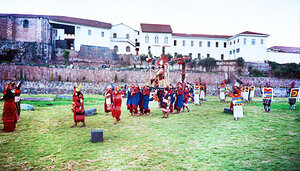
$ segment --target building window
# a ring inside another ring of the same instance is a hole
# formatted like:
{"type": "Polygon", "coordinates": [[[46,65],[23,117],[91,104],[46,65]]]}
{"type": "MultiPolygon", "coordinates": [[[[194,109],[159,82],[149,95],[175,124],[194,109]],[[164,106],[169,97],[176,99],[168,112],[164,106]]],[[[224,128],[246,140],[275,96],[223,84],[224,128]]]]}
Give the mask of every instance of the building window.
{"type": "Polygon", "coordinates": [[[117,38],[117,33],[114,33],[113,36],[113,38],[117,38]]]}
{"type": "Polygon", "coordinates": [[[168,44],[168,38],[169,37],[165,36],[164,41],[165,44],[168,44]]]}
{"type": "Polygon", "coordinates": [[[201,59],[201,55],[202,54],[198,53],[198,58],[201,59]]]}
{"type": "Polygon", "coordinates": [[[194,41],[191,41],[191,47],[195,46],[194,45],[194,41]]]}
{"type": "Polygon", "coordinates": [[[220,46],[219,45],[218,41],[217,43],[216,41],[216,47],[220,46]]]}
{"type": "Polygon", "coordinates": [[[264,44],[264,40],[262,38],[261,40],[261,44],[264,44]]]}
{"type": "Polygon", "coordinates": [[[224,43],[224,47],[225,49],[227,45],[225,41],[224,43]]]}
{"type": "Polygon", "coordinates": [[[130,37],[130,35],[128,34],[126,34],[126,39],[129,39],[130,37]]]}
{"type": "Polygon", "coordinates": [[[159,39],[157,35],[155,37],[155,43],[159,43],[159,39]]]}
{"type": "Polygon", "coordinates": [[[224,54],[221,54],[221,60],[224,60],[224,54]]]}
{"type": "Polygon", "coordinates": [[[232,52],[232,51],[230,51],[229,53],[231,56],[232,52]]]}
{"type": "Polygon", "coordinates": [[[210,41],[207,42],[207,47],[210,47],[210,41]]]}
{"type": "Polygon", "coordinates": [[[199,41],[199,47],[202,47],[202,41],[199,41]]]}
{"type": "Polygon", "coordinates": [[[240,51],[239,47],[237,50],[236,48],[236,53],[239,53],[240,51]]]}
{"type": "Polygon", "coordinates": [[[126,52],[130,52],[130,47],[128,45],[126,48],[126,52]]]}
{"type": "Polygon", "coordinates": [[[177,40],[174,40],[174,46],[177,46],[177,40]]]}
{"type": "Polygon", "coordinates": [[[192,53],[189,53],[189,57],[193,58],[192,57],[192,53]]]}
{"type": "Polygon", "coordinates": [[[104,37],[104,32],[101,32],[101,36],[104,37]]]}
{"type": "Polygon", "coordinates": [[[210,57],[210,54],[207,54],[207,57],[210,57]]]}
{"type": "Polygon", "coordinates": [[[114,47],[114,51],[117,52],[118,52],[118,46],[116,44],[114,47]]]}
{"type": "Polygon", "coordinates": [[[246,45],[246,43],[247,39],[245,37],[244,39],[244,45],[246,45]]]}
{"type": "Polygon", "coordinates": [[[255,45],[255,39],[251,39],[251,44],[254,45],[255,45]]]}
{"type": "Polygon", "coordinates": [[[88,35],[91,35],[91,30],[88,30],[88,35]]]}
{"type": "Polygon", "coordinates": [[[235,39],[233,43],[234,45],[235,43],[235,39]]]}
{"type": "Polygon", "coordinates": [[[182,46],[185,46],[185,40],[182,41],[182,46]]]}
{"type": "Polygon", "coordinates": [[[149,43],[149,36],[147,34],[145,37],[145,43],[149,43]]]}
{"type": "Polygon", "coordinates": [[[237,39],[237,43],[239,43],[239,39],[237,39]]]}
{"type": "Polygon", "coordinates": [[[23,22],[23,28],[28,28],[29,26],[29,22],[26,18],[23,22]]]}
{"type": "Polygon", "coordinates": [[[235,50],[233,50],[233,54],[235,54],[235,50]]]}

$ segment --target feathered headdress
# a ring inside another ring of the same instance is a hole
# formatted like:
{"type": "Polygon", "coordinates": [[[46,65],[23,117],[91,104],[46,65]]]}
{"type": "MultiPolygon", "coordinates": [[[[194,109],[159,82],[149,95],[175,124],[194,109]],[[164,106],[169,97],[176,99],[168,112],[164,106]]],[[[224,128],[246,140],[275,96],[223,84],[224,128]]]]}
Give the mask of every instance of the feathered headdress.
{"type": "Polygon", "coordinates": [[[78,92],[80,92],[82,85],[79,85],[78,89],[77,87],[76,90],[78,92]]]}
{"type": "Polygon", "coordinates": [[[20,87],[23,85],[21,84],[25,81],[21,80],[23,81],[19,81],[16,85],[16,87],[20,89],[20,87]]]}

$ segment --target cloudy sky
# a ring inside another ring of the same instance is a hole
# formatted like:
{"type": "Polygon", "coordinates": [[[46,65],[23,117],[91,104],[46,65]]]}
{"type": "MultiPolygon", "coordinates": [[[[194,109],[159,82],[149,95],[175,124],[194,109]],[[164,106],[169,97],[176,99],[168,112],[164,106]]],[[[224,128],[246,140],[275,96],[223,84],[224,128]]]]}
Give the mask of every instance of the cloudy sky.
{"type": "Polygon", "coordinates": [[[300,46],[300,0],[146,0],[67,0],[0,0],[0,13],[40,14],[51,15],[60,15],[97,20],[114,24],[124,23],[135,29],[139,29],[139,23],[170,24],[174,32],[179,33],[211,34],[230,35],[234,35],[243,31],[252,31],[262,33],[271,34],[268,39],[267,46],[279,45],[290,46],[300,46]]]}

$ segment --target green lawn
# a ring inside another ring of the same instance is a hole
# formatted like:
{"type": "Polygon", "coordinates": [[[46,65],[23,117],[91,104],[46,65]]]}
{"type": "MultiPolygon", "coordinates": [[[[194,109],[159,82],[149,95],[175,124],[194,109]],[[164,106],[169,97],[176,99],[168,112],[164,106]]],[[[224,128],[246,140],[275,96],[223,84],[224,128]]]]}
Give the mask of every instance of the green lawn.
{"type": "MultiPolygon", "coordinates": [[[[244,105],[244,117],[235,122],[232,115],[223,113],[223,108],[229,106],[229,102],[224,104],[217,101],[218,97],[208,97],[208,101],[201,106],[190,104],[191,112],[177,115],[171,115],[169,119],[162,119],[162,113],[157,107],[157,102],[151,102],[153,117],[131,117],[126,109],[125,98],[123,102],[121,121],[118,125],[113,125],[114,119],[110,116],[104,116],[103,107],[103,96],[87,95],[85,99],[85,108],[97,108],[98,114],[94,116],[86,117],[87,128],[70,128],[73,124],[73,115],[70,109],[72,100],[57,100],[53,102],[21,102],[35,105],[35,111],[22,111],[21,120],[17,125],[16,131],[12,133],[0,133],[0,170],[43,169],[54,169],[59,170],[63,169],[90,170],[138,170],[142,169],[149,170],[158,170],[162,169],[173,170],[249,170],[299,170],[300,166],[300,106],[298,101],[294,112],[290,110],[287,101],[276,102],[271,105],[272,113],[264,113],[260,98],[256,98],[254,103],[244,105]],[[98,143],[90,143],[90,131],[94,129],[101,129],[104,133],[104,142],[98,143]]],[[[4,101],[0,101],[0,109],[2,110],[4,101]]],[[[53,95],[39,95],[46,97],[56,97],[53,95]]],[[[4,124],[0,124],[1,130],[4,124]]]]}

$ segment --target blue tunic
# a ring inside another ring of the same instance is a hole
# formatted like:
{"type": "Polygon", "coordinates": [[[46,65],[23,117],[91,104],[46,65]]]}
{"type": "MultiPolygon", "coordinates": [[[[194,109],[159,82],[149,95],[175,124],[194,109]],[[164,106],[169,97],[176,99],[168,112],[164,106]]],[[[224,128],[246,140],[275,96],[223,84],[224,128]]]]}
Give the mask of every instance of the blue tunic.
{"type": "Polygon", "coordinates": [[[172,106],[175,101],[175,97],[174,93],[171,93],[170,96],[171,97],[170,102],[172,106]]]}
{"type": "Polygon", "coordinates": [[[143,109],[147,109],[150,107],[148,107],[150,99],[149,101],[149,95],[144,95],[143,98],[143,109]]]}
{"type": "Polygon", "coordinates": [[[183,95],[179,95],[177,96],[176,105],[176,106],[174,107],[179,108],[181,109],[183,105],[183,96],[185,95],[181,94],[183,95]]]}
{"type": "Polygon", "coordinates": [[[127,105],[132,105],[132,100],[133,96],[132,96],[130,91],[128,91],[127,101],[127,105]]]}
{"type": "Polygon", "coordinates": [[[139,102],[139,93],[135,93],[134,95],[133,93],[132,103],[133,105],[138,106],[139,102]]]}

